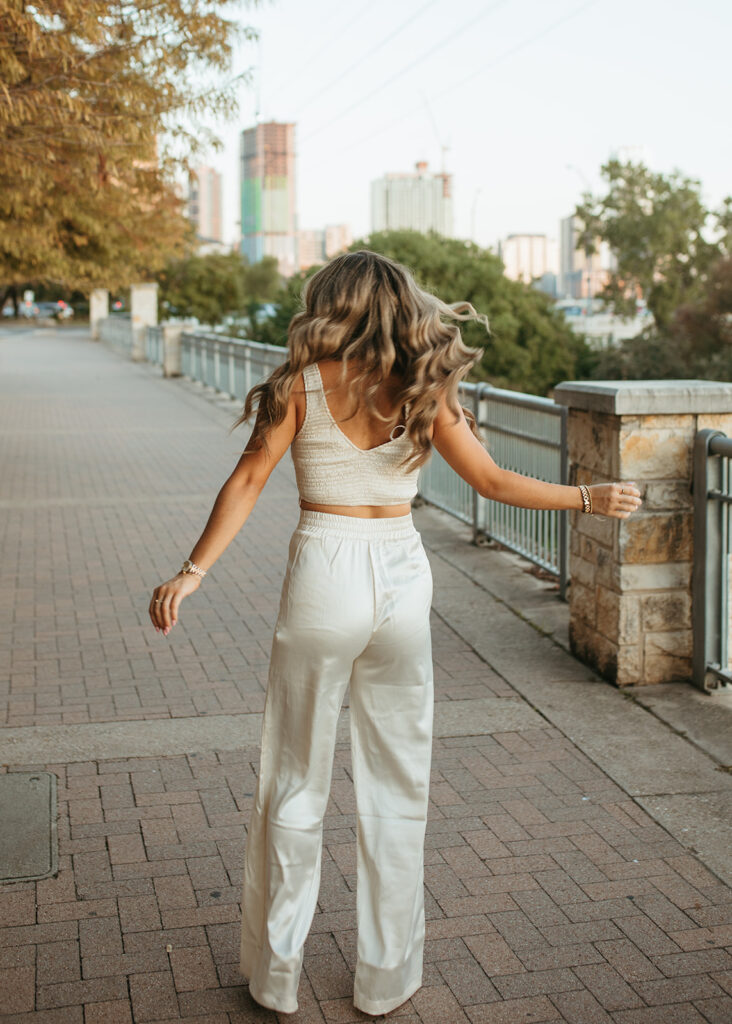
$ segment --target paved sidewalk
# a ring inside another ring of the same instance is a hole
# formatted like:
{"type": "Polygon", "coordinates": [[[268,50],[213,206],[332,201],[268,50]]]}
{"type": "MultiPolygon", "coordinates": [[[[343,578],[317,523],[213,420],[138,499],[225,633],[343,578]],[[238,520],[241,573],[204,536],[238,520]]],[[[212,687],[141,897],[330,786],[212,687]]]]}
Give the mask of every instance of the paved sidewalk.
{"type": "MultiPolygon", "coordinates": [[[[278,467],[250,521],[182,612],[168,639],[154,633],[146,614],[151,587],[177,569],[202,527],[214,496],[243,447],[245,434],[226,435],[231,406],[205,399],[191,383],[162,380],[155,368],[133,364],[74,330],[0,331],[0,541],[2,638],[0,677],[4,698],[0,759],[9,771],[46,769],[58,775],[60,873],[42,882],[0,885],[0,1022],[37,1024],[237,1024],[282,1021],[344,1024],[367,1019],[351,1003],[355,947],[355,823],[345,709],[325,827],[322,885],[313,928],[306,944],[298,1014],[281,1016],[256,1007],[237,973],[238,896],[245,835],[258,763],[257,741],[269,651],[289,535],[298,515],[290,459],[278,467]]],[[[424,987],[391,1019],[412,1024],[511,1024],[565,1021],[571,1024],[728,1024],[732,1019],[732,891],[678,833],[652,806],[653,796],[726,795],[731,777],[671,730],[647,734],[675,760],[695,749],[694,789],[670,782],[672,766],[620,764],[605,734],[625,725],[621,704],[650,721],[653,717],[604,684],[510,610],[510,603],[479,579],[476,549],[459,556],[460,538],[440,514],[421,508],[416,513],[435,568],[434,645],[437,705],[426,863],[427,936],[424,987]],[[595,705],[594,720],[582,710],[590,692],[595,705]]],[[[631,758],[642,753],[632,730],[631,758]]]]}

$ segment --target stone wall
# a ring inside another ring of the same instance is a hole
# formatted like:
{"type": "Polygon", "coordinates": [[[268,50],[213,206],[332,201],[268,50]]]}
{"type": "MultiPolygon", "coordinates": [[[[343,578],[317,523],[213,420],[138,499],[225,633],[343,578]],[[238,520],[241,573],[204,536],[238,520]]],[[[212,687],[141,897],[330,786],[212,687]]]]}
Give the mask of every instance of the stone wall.
{"type": "Polygon", "coordinates": [[[574,512],[570,514],[570,641],[574,653],[616,684],[656,683],[690,678],[692,657],[691,582],[693,552],[692,453],[696,431],[711,426],[732,436],[732,385],[706,381],[647,381],[639,382],[565,382],[556,388],[555,399],[569,407],[568,441],[571,482],[589,484],[616,480],[636,482],[645,503],[627,521],[574,512]]]}

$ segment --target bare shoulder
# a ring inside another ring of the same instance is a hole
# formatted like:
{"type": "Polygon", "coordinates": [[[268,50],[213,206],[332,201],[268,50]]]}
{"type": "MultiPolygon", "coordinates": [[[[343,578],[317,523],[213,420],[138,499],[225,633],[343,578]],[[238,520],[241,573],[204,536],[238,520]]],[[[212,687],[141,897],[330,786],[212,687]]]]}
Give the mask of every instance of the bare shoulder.
{"type": "Polygon", "coordinates": [[[443,388],[438,395],[438,408],[434,423],[435,430],[441,430],[450,427],[458,426],[461,422],[465,422],[465,416],[459,402],[457,409],[449,407],[447,396],[447,389],[443,388]]]}

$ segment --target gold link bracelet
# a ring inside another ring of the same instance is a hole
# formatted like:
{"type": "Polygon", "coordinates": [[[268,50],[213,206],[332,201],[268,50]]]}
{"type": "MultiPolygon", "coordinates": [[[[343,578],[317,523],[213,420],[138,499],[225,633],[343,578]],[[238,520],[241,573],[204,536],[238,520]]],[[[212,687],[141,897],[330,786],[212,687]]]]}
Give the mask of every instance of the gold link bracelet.
{"type": "Polygon", "coordinates": [[[583,506],[583,513],[589,514],[593,514],[592,507],[592,498],[588,486],[584,484],[578,485],[581,493],[583,506]]]}

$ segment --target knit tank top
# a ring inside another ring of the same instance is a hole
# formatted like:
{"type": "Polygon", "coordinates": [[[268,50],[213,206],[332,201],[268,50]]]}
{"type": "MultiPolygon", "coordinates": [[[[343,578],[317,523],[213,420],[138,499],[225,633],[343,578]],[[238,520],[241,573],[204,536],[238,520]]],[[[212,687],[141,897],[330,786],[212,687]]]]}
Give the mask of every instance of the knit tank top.
{"type": "Polygon", "coordinates": [[[309,503],[341,506],[404,504],[416,496],[419,468],[408,471],[398,465],[413,448],[405,428],[396,437],[371,449],[360,449],[340,429],[328,407],[318,366],[314,363],[304,368],[303,375],[306,397],[306,416],[291,445],[291,450],[300,497],[309,503]]]}

